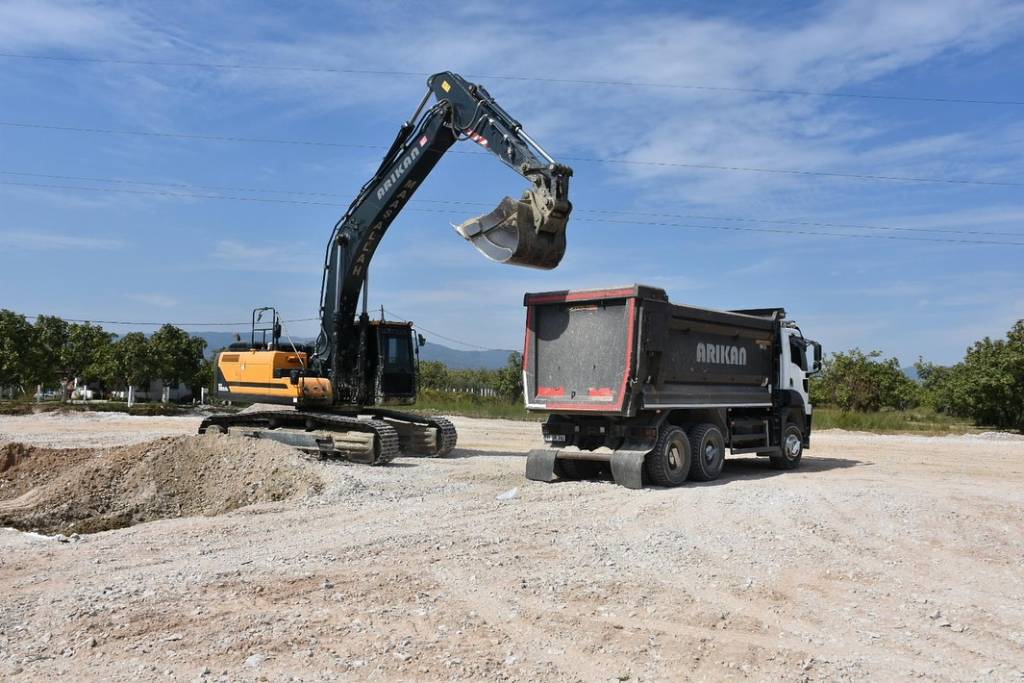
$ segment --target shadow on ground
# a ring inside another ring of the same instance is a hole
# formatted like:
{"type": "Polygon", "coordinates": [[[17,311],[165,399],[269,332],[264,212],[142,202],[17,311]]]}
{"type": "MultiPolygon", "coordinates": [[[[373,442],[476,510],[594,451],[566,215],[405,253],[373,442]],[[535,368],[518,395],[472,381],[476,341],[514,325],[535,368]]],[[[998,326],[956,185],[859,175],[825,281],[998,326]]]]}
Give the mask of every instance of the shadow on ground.
{"type": "Polygon", "coordinates": [[[797,470],[782,470],[774,468],[769,459],[756,457],[740,458],[726,458],[722,474],[718,479],[708,482],[687,482],[686,486],[715,486],[728,484],[737,481],[755,480],[796,473],[813,473],[864,466],[872,464],[857,460],[842,458],[812,457],[804,456],[797,470]]]}

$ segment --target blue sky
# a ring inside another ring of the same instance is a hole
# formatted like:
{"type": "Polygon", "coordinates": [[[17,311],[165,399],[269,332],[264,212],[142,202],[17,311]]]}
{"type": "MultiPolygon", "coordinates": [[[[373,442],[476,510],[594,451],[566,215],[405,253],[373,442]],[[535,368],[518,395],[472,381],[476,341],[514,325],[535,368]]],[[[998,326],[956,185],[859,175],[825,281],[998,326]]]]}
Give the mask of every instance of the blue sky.
{"type": "MultiPolygon", "coordinates": [[[[909,365],[918,355],[940,362],[955,362],[975,338],[1001,335],[1024,313],[1023,246],[978,243],[1024,241],[1024,106],[805,96],[668,87],[682,85],[991,100],[1024,100],[1024,4],[996,1],[765,3],[512,3],[398,3],[103,3],[16,0],[0,3],[0,53],[112,60],[299,66],[410,72],[457,71],[483,84],[554,156],[967,180],[973,183],[911,183],[630,163],[569,162],[575,167],[567,254],[560,268],[547,272],[498,266],[480,257],[448,227],[524,189],[523,180],[488,155],[448,154],[415,198],[480,202],[478,209],[415,201],[387,233],[371,269],[371,302],[446,335],[480,346],[518,348],[523,335],[523,292],[641,282],[666,288],[673,301],[720,308],[782,306],[828,349],[877,348],[909,365]],[[662,87],[556,83],[495,76],[654,83],[662,87]],[[771,230],[911,237],[916,241],[778,233],[771,230]],[[912,228],[902,231],[823,227],[820,223],[912,228]],[[681,225],[748,228],[743,231],[686,228],[681,225]]],[[[310,318],[317,313],[323,248],[334,222],[384,153],[374,148],[234,142],[0,126],[0,307],[75,318],[186,322],[245,321],[252,306],[274,304],[289,318],[310,318]],[[282,202],[171,196],[152,192],[204,194],[282,202]]],[[[423,76],[70,62],[0,58],[0,121],[38,125],[386,145],[425,91],[423,76]]],[[[292,323],[292,334],[313,335],[316,323],[292,323]]]]}

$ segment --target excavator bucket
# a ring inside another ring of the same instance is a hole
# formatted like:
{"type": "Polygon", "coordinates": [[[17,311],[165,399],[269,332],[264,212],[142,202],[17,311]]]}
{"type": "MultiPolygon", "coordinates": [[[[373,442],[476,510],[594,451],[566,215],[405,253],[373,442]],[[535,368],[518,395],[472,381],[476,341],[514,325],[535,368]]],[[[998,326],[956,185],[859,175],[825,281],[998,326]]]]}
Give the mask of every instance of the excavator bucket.
{"type": "Polygon", "coordinates": [[[492,212],[470,219],[455,227],[456,231],[489,259],[499,263],[546,269],[557,267],[563,256],[566,248],[565,231],[569,210],[553,211],[535,190],[528,190],[520,201],[506,196],[492,212]]]}

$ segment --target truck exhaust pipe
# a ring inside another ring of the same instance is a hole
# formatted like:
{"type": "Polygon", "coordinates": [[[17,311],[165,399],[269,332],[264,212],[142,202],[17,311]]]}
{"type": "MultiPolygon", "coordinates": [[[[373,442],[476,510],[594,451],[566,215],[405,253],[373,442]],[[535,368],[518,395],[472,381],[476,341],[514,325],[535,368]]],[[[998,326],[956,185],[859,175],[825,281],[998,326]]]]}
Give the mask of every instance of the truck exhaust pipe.
{"type": "Polygon", "coordinates": [[[499,263],[545,269],[553,269],[560,263],[566,248],[565,228],[571,208],[568,201],[554,202],[544,190],[531,189],[525,192],[520,201],[506,196],[493,211],[468,220],[453,228],[487,258],[499,263]]]}

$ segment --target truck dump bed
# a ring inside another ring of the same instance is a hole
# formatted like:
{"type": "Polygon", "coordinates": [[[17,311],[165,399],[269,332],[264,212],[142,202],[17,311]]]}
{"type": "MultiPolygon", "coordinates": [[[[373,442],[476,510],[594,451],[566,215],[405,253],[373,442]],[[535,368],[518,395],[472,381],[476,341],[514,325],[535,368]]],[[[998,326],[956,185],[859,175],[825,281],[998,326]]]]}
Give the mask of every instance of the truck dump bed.
{"type": "Polygon", "coordinates": [[[524,387],[528,409],[563,413],[584,412],[633,416],[639,409],[769,406],[778,327],[784,315],[784,310],[723,311],[671,304],[663,290],[641,285],[608,289],[534,293],[526,295],[527,327],[524,351],[524,387]]]}

